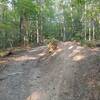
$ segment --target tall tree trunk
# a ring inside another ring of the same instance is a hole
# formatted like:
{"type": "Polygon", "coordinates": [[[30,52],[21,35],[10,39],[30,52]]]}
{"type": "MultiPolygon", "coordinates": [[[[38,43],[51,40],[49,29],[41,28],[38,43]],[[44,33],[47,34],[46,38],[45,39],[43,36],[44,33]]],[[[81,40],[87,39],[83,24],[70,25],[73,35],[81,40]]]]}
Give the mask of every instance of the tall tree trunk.
{"type": "Polygon", "coordinates": [[[87,33],[86,24],[86,20],[85,23],[85,27],[84,25],[85,29],[84,28],[85,31],[85,40],[87,40],[87,33]]]}
{"type": "Polygon", "coordinates": [[[20,23],[19,27],[20,31],[20,39],[23,43],[24,40],[23,35],[24,34],[23,29],[23,16],[21,14],[20,19],[20,23]]]}
{"type": "Polygon", "coordinates": [[[87,40],[87,28],[86,25],[87,25],[86,21],[87,23],[86,18],[86,8],[87,10],[86,0],[85,1],[85,9],[84,7],[85,11],[84,13],[85,15],[85,24],[84,28],[85,34],[85,40],[87,40]]]}
{"type": "Polygon", "coordinates": [[[63,41],[66,41],[66,28],[64,23],[63,30],[63,41]]]}
{"type": "Polygon", "coordinates": [[[89,21],[89,41],[91,41],[91,21],[89,21]]]}
{"type": "MultiPolygon", "coordinates": [[[[65,21],[63,22],[63,41],[66,41],[66,17],[65,17],[65,10],[63,6],[63,21],[65,21]]],[[[64,5],[63,5],[64,6],[64,5]]]]}
{"type": "Polygon", "coordinates": [[[21,15],[20,18],[20,37],[25,47],[28,43],[28,20],[25,16],[21,15]]]}
{"type": "Polygon", "coordinates": [[[95,39],[95,26],[93,21],[93,42],[95,39]]]}
{"type": "Polygon", "coordinates": [[[39,31],[38,20],[36,22],[36,28],[37,40],[37,44],[41,43],[40,42],[39,35],[39,31]]]}
{"type": "Polygon", "coordinates": [[[73,20],[74,22],[73,15],[73,11],[72,13],[73,9],[71,5],[71,0],[70,1],[70,6],[69,4],[71,13],[70,12],[71,19],[71,21],[72,25],[71,23],[72,30],[71,32],[72,34],[73,37],[73,20]]]}
{"type": "Polygon", "coordinates": [[[39,44],[43,42],[43,33],[42,35],[43,30],[43,26],[42,23],[43,25],[42,18],[42,7],[44,3],[42,0],[37,0],[37,4],[38,4],[40,8],[40,12],[38,14],[37,20],[39,20],[35,23],[37,23],[37,44],[39,44]]]}

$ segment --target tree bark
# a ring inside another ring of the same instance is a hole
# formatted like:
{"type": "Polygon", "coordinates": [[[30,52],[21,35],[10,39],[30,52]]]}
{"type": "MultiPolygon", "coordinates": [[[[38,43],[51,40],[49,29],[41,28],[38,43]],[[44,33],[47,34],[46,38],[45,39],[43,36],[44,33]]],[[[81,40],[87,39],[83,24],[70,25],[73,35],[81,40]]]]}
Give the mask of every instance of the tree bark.
{"type": "Polygon", "coordinates": [[[89,41],[91,41],[91,21],[89,21],[89,41]]]}
{"type": "Polygon", "coordinates": [[[93,42],[95,39],[95,26],[93,21],[93,42]]]}
{"type": "Polygon", "coordinates": [[[37,40],[37,44],[41,43],[40,42],[39,35],[39,31],[38,20],[36,22],[36,28],[37,40]]]}

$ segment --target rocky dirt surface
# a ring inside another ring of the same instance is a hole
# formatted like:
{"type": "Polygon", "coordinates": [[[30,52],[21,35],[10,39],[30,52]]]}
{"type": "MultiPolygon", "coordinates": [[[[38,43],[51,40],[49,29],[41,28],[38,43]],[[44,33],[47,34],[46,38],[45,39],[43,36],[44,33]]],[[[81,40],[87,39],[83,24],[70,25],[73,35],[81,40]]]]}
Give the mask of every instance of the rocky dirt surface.
{"type": "Polygon", "coordinates": [[[68,42],[64,42],[66,43],[60,43],[57,50],[53,53],[51,54],[47,54],[46,51],[46,47],[44,46],[38,47],[31,50],[28,50],[14,56],[2,59],[0,61],[6,63],[4,64],[0,64],[1,70],[4,65],[4,69],[0,72],[0,100],[100,100],[100,49],[98,48],[91,49],[89,48],[85,48],[80,46],[76,43],[68,42]]]}

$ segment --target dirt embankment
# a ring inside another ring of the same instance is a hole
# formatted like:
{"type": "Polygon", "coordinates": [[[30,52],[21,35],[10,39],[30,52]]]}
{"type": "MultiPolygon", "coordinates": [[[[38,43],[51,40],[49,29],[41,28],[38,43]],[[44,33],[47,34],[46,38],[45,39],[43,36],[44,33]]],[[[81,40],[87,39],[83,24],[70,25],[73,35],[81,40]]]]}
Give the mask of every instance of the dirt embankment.
{"type": "Polygon", "coordinates": [[[0,74],[0,100],[100,100],[100,50],[97,48],[93,49],[85,48],[82,47],[77,45],[76,43],[67,42],[65,43],[61,43],[59,46],[57,51],[52,54],[46,54],[46,47],[39,47],[32,50],[25,51],[25,52],[19,55],[11,57],[8,59],[2,59],[6,61],[7,61],[6,67],[0,74]]]}

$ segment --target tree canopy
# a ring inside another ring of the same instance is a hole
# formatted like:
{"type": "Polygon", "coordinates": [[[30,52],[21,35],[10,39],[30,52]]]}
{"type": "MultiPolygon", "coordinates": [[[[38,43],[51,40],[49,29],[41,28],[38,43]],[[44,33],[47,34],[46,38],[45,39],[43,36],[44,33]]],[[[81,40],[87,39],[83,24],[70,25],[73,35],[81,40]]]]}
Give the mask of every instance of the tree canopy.
{"type": "Polygon", "coordinates": [[[92,41],[99,40],[100,38],[100,1],[98,0],[0,0],[0,48],[5,48],[17,46],[22,45],[32,44],[32,45],[36,44],[40,44],[43,43],[43,40],[46,39],[54,38],[59,40],[62,41],[72,40],[83,41],[92,41]]]}

